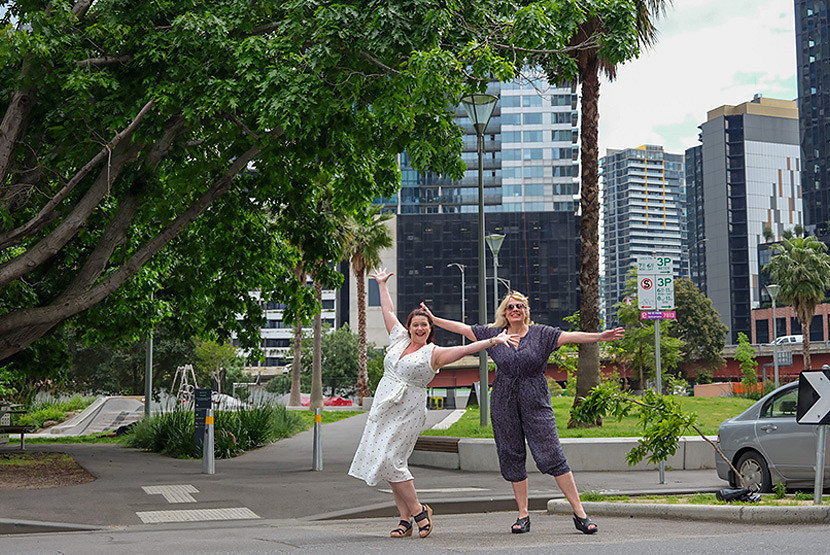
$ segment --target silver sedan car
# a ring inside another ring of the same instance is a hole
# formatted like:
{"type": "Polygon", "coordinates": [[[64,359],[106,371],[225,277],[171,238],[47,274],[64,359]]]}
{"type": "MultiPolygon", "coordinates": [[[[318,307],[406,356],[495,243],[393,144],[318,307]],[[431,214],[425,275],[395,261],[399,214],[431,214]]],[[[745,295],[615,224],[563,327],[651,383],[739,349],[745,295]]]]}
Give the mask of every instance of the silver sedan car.
{"type": "MultiPolygon", "coordinates": [[[[815,469],[818,426],[797,424],[796,419],[798,385],[797,381],[778,388],[758,401],[741,414],[722,423],[719,428],[718,443],[724,454],[743,477],[747,487],[753,491],[768,492],[780,481],[786,488],[806,488],[813,489],[815,481],[815,469]]],[[[716,453],[716,467],[719,478],[729,481],[730,486],[739,487],[739,481],[724,460],[716,453]]],[[[825,456],[825,476],[830,477],[830,457],[825,456]]]]}

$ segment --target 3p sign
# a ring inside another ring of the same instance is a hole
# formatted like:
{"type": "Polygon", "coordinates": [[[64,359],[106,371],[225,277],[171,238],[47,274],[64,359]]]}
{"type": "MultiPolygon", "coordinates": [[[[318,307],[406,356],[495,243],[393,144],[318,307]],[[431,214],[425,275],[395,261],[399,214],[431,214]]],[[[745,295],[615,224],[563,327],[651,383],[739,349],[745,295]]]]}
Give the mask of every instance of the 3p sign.
{"type": "Polygon", "coordinates": [[[640,311],[669,311],[674,309],[674,287],[672,271],[672,262],[670,257],[643,256],[638,258],[638,303],[640,311]]]}

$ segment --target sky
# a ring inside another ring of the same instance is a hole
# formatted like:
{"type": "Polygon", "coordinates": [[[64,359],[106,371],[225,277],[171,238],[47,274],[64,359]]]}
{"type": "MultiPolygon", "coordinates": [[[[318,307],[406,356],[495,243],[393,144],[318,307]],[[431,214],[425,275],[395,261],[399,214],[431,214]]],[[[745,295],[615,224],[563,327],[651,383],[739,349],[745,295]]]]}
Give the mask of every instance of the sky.
{"type": "Polygon", "coordinates": [[[708,111],[724,105],[736,105],[751,100],[756,93],[772,98],[793,100],[797,97],[794,10],[794,0],[675,0],[664,16],[657,20],[659,35],[656,44],[637,59],[618,67],[616,81],[602,81],[600,92],[600,156],[605,156],[607,148],[622,149],[648,144],[663,145],[667,152],[682,153],[688,148],[697,145],[698,125],[706,121],[708,111]]]}

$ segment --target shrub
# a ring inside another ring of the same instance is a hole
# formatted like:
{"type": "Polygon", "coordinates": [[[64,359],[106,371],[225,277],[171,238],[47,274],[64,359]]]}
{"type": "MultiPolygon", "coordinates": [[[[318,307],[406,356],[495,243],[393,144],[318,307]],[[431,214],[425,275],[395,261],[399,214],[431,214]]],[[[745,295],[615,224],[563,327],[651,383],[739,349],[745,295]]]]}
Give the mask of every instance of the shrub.
{"type": "MultiPolygon", "coordinates": [[[[229,458],[279,439],[291,436],[303,428],[302,419],[296,412],[288,411],[284,405],[267,404],[233,411],[216,411],[214,423],[214,453],[216,458],[229,458]]],[[[202,455],[196,448],[194,440],[194,415],[192,410],[177,410],[161,414],[137,423],[127,441],[128,445],[180,458],[186,458],[202,455]]]]}
{"type": "Polygon", "coordinates": [[[561,386],[556,380],[552,378],[548,378],[547,381],[548,387],[551,393],[551,397],[559,397],[563,395],[564,390],[561,386]]]}

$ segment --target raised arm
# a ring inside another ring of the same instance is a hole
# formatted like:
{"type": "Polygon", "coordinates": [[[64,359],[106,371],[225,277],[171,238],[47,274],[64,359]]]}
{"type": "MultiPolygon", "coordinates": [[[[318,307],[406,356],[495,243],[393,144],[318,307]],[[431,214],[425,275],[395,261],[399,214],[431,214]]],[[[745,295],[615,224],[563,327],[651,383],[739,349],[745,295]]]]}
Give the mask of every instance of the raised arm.
{"type": "Polygon", "coordinates": [[[436,346],[433,351],[431,364],[433,368],[437,370],[444,366],[460,359],[464,356],[476,353],[499,344],[505,344],[513,346],[514,348],[518,346],[520,339],[520,335],[508,335],[505,330],[498,336],[474,342],[466,345],[451,347],[440,347],[436,346]]]}
{"type": "Polygon", "coordinates": [[[464,336],[472,341],[476,341],[476,338],[472,331],[471,326],[464,323],[436,317],[423,302],[420,305],[421,309],[428,313],[436,326],[454,333],[459,334],[464,336]]]}
{"type": "Polygon", "coordinates": [[[369,277],[373,278],[377,281],[379,289],[382,313],[387,332],[390,333],[395,326],[399,322],[395,314],[391,296],[388,290],[386,281],[394,274],[386,272],[385,268],[373,274],[369,274],[369,277]]]}
{"type": "Polygon", "coordinates": [[[615,341],[621,339],[624,334],[624,328],[620,327],[598,333],[588,332],[562,332],[557,341],[557,347],[567,343],[574,343],[581,344],[602,341],[615,341]]]}

